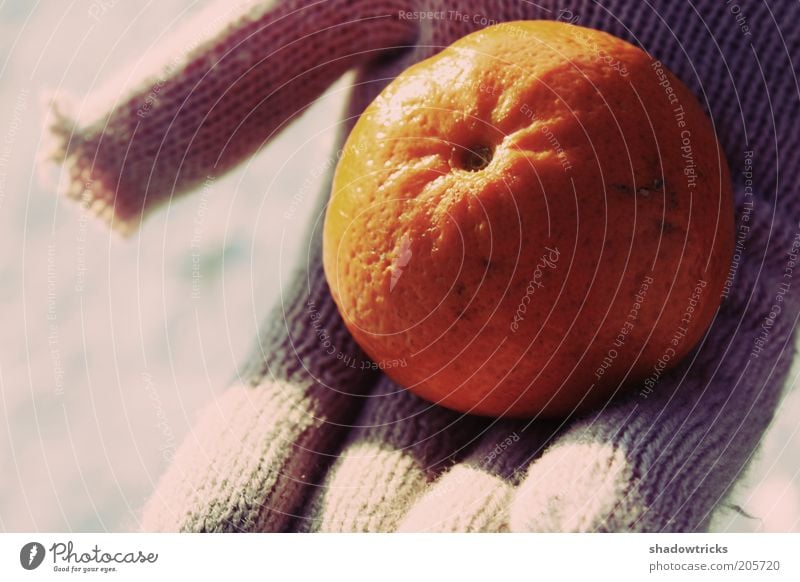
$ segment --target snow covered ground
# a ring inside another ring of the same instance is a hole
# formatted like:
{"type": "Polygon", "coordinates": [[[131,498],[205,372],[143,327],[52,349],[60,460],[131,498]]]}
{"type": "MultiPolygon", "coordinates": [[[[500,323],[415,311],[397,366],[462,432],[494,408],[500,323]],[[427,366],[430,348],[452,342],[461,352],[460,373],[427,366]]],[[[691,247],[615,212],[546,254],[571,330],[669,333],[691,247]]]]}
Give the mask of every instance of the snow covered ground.
{"type": "MultiPolygon", "coordinates": [[[[51,89],[69,90],[79,100],[201,6],[186,0],[162,0],[158,2],[72,2],[9,0],[0,5],[0,377],[0,531],[59,530],[128,530],[137,527],[136,515],[200,407],[225,389],[250,347],[261,319],[276,299],[297,252],[320,183],[313,169],[325,166],[331,150],[342,86],[244,167],[153,215],[130,240],[122,241],[73,205],[57,199],[37,169],[36,158],[45,138],[40,98],[51,89]],[[283,218],[291,205],[292,219],[283,218]]],[[[731,501],[758,519],[749,519],[728,508],[718,512],[713,525],[718,530],[800,531],[800,390],[790,390],[762,448],[731,501]]]]}

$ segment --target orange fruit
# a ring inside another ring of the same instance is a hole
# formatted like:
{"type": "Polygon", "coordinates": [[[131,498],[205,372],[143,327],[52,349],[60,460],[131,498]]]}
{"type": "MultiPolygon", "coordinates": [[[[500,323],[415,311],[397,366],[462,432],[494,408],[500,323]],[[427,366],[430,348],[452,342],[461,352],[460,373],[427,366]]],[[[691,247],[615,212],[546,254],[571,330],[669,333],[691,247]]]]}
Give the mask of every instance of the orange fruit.
{"type": "Polygon", "coordinates": [[[694,96],[678,79],[642,50],[602,32],[558,22],[530,21],[501,24],[475,32],[401,74],[364,111],[349,137],[337,167],[324,226],[324,267],[331,291],[347,327],[366,352],[394,380],[424,398],[459,411],[496,416],[557,416],[603,404],[622,389],[639,389],[644,397],[658,389],[659,378],[698,342],[716,312],[733,250],[733,214],[729,173],[713,129],[694,96]]]}

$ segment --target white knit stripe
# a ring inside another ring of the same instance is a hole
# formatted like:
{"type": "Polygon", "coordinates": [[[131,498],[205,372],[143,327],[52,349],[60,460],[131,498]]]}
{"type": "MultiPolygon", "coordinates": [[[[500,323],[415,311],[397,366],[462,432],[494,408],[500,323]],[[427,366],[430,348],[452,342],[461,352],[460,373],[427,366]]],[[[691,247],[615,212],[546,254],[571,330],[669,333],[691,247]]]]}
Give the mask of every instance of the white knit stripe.
{"type": "MultiPolygon", "coordinates": [[[[156,493],[144,508],[142,527],[145,531],[216,531],[231,528],[252,529],[257,523],[269,529],[269,507],[259,508],[261,500],[270,500],[269,492],[274,491],[279,498],[287,495],[283,490],[298,486],[304,475],[292,473],[286,469],[296,451],[295,443],[303,432],[320,424],[314,418],[313,404],[303,394],[285,386],[276,385],[259,389],[234,385],[218,399],[206,407],[191,433],[179,449],[168,471],[162,478],[156,493]]],[[[283,508],[275,507],[279,515],[283,508]]]]}
{"type": "Polygon", "coordinates": [[[513,493],[513,487],[503,479],[466,463],[460,463],[441,476],[413,506],[398,527],[398,531],[409,532],[502,532],[509,530],[509,516],[508,509],[513,493]]]}
{"type": "Polygon", "coordinates": [[[320,258],[321,242],[318,235],[308,243],[309,270],[299,270],[287,291],[287,305],[277,305],[260,335],[258,343],[238,383],[228,389],[220,400],[209,404],[194,429],[180,449],[145,510],[143,528],[161,531],[278,531],[286,529],[300,512],[309,490],[346,435],[341,428],[354,422],[360,406],[359,396],[370,388],[376,376],[321,350],[318,335],[308,332],[312,318],[340,352],[361,361],[365,357],[344,327],[325,281],[320,258]]]}
{"type": "Polygon", "coordinates": [[[380,443],[358,442],[350,446],[330,471],[323,494],[318,502],[316,513],[311,518],[315,530],[325,532],[380,532],[393,531],[412,501],[421,494],[428,483],[426,473],[412,455],[406,452],[392,449],[380,443]]]}
{"type": "Polygon", "coordinates": [[[586,532],[599,530],[610,531],[628,530],[631,526],[637,530],[637,518],[644,513],[646,508],[641,500],[629,494],[634,474],[622,450],[615,448],[612,443],[591,442],[558,444],[553,447],[539,460],[533,464],[527,477],[516,493],[510,514],[511,530],[518,532],[586,532]],[[615,523],[614,516],[625,516],[627,523],[615,523]],[[623,502],[626,507],[618,507],[623,502]]]}
{"type": "Polygon", "coordinates": [[[413,501],[423,492],[428,483],[455,459],[465,452],[465,446],[480,430],[484,420],[464,416],[424,401],[393,383],[384,375],[368,399],[344,447],[319,488],[308,517],[307,529],[329,531],[393,531],[413,501]]]}
{"type": "Polygon", "coordinates": [[[425,494],[412,508],[399,528],[404,531],[474,531],[478,532],[509,531],[509,506],[512,500],[515,485],[524,478],[526,471],[532,460],[539,457],[549,441],[553,439],[563,427],[564,423],[553,421],[539,421],[533,424],[525,420],[506,420],[493,420],[485,431],[474,433],[477,442],[465,459],[453,467],[428,488],[425,494]]]}
{"type": "MultiPolygon", "coordinates": [[[[369,420],[351,434],[342,454],[318,487],[309,524],[332,530],[469,530],[557,531],[703,529],[708,513],[736,475],[768,423],[785,369],[764,381],[797,312],[796,299],[787,300],[780,324],[776,324],[756,378],[738,386],[736,361],[723,365],[714,390],[687,422],[687,414],[714,375],[719,347],[706,349],[683,390],[677,390],[671,407],[652,408],[628,422],[631,403],[617,404],[581,427],[567,430],[529,470],[516,495],[510,488],[514,471],[525,469],[527,455],[511,456],[531,445],[524,438],[498,462],[478,459],[493,449],[487,435],[467,463],[455,466],[431,485],[440,468],[429,465],[469,441],[433,410],[409,418],[404,398],[369,400],[361,416],[369,420]],[[703,418],[720,412],[721,420],[709,430],[703,418]]],[[[67,163],[71,176],[64,189],[119,227],[135,225],[145,195],[149,206],[225,170],[246,157],[348,67],[369,61],[371,49],[409,42],[418,26],[417,47],[393,60],[371,62],[360,77],[349,112],[357,112],[400,70],[479,27],[472,14],[494,19],[556,17],[563,4],[433,0],[329,0],[313,10],[268,27],[267,1],[254,0],[232,24],[198,47],[192,59],[201,66],[192,71],[181,58],[166,75],[155,73],[120,98],[120,106],[78,126],[66,116],[55,116],[56,156],[67,163]],[[457,10],[468,18],[415,23],[397,17],[398,9],[457,10]],[[257,66],[261,57],[303,35],[311,35],[328,27],[331,32],[297,45],[285,56],[257,66]],[[340,28],[345,21],[383,13],[395,16],[375,25],[340,28]],[[156,86],[160,86],[156,106],[142,118],[135,114],[156,86]],[[219,67],[210,65],[235,45],[236,60],[219,67]],[[235,86],[233,101],[215,104],[222,92],[235,86]],[[349,52],[367,51],[357,59],[327,62],[349,52]],[[289,91],[274,91],[293,76],[299,78],[289,91]],[[215,72],[199,83],[209,68],[215,72]]],[[[310,485],[327,467],[329,455],[340,448],[338,425],[352,424],[358,411],[357,397],[367,383],[320,353],[303,306],[310,289],[301,281],[290,290],[287,310],[274,310],[251,367],[253,388],[236,385],[207,408],[145,509],[144,530],[240,531],[284,529],[309,496],[310,485]]],[[[582,23],[638,40],[697,92],[705,88],[725,148],[735,166],[745,147],[756,151],[757,212],[771,218],[767,200],[779,198],[777,245],[771,245],[762,271],[758,255],[741,264],[729,301],[748,314],[739,333],[753,334],[768,313],[785,256],[781,254],[794,234],[786,226],[799,209],[795,163],[780,163],[782,192],[772,192],[778,181],[772,145],[780,146],[779,160],[798,160],[797,136],[785,111],[797,109],[795,87],[789,66],[766,16],[766,4],[759,4],[755,45],[767,78],[764,82],[737,34],[723,5],[700,3],[712,34],[678,2],[657,2],[654,9],[622,10],[625,1],[570,5],[582,23]],[[716,38],[727,55],[738,93],[732,93],[730,79],[716,70],[722,57],[712,50],[716,38]],[[738,118],[746,116],[747,140],[738,118]],[[770,106],[779,114],[773,127],[770,106]],[[737,96],[747,110],[740,116],[737,96]]],[[[310,291],[338,345],[355,353],[329,299],[318,264],[313,264],[310,291]]],[[[796,22],[797,4],[785,0],[774,9],[787,22],[796,22]]],[[[723,329],[733,332],[736,314],[726,310],[723,329]]],[[[290,0],[279,9],[288,14],[307,0],[290,0]]]]}
{"type": "MultiPolygon", "coordinates": [[[[741,280],[721,308],[719,316],[698,353],[662,378],[647,399],[634,394],[602,413],[596,413],[566,431],[529,470],[511,509],[511,526],[516,531],[693,531],[706,529],[713,507],[721,501],[756,446],[757,438],[768,424],[781,392],[781,382],[769,381],[770,369],[780,370],[775,375],[784,375],[793,350],[784,350],[783,340],[767,342],[757,358],[751,358],[752,343],[769,313],[780,276],[783,252],[766,252],[766,240],[771,239],[770,249],[789,249],[793,231],[784,224],[772,224],[765,209],[753,212],[748,250],[742,255],[741,280]],[[765,251],[767,257],[757,278],[758,266],[765,251]],[[726,462],[732,457],[741,459],[735,463],[726,462]]],[[[787,295],[781,303],[783,317],[771,326],[772,338],[789,338],[798,310],[798,297],[787,295]]]]}

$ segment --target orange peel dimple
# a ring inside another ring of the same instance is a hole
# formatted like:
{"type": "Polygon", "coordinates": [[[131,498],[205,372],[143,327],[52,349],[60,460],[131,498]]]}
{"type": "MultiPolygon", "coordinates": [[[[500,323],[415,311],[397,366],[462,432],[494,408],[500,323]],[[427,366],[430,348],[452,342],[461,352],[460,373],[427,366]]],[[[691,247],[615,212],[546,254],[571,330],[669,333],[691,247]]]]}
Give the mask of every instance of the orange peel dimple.
{"type": "Polygon", "coordinates": [[[377,97],[356,123],[337,167],[324,227],[324,266],[334,300],[354,338],[377,363],[402,360],[407,366],[386,366],[386,374],[420,396],[460,411],[500,416],[562,415],[603,403],[621,387],[645,378],[668,351],[672,366],[701,338],[717,307],[733,246],[733,216],[729,172],[712,128],[694,97],[678,80],[641,50],[606,33],[558,22],[534,21],[499,24],[466,36],[437,55],[406,70],[377,97]],[[688,326],[676,344],[674,339],[698,280],[705,282],[688,326]],[[692,152],[691,173],[681,152],[689,135],[692,152]],[[644,300],[639,303],[643,281],[648,281],[644,300]]]}

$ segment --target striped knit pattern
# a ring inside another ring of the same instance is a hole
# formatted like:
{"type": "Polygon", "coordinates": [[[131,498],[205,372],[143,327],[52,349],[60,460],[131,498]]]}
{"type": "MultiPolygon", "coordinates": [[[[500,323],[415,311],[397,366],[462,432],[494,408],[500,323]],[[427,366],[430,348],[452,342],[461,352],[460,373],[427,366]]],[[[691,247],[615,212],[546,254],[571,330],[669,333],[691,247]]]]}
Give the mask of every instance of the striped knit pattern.
{"type": "Polygon", "coordinates": [[[343,435],[342,426],[352,425],[360,405],[360,399],[375,378],[368,372],[349,366],[335,355],[322,354],[317,334],[308,332],[312,321],[329,335],[331,343],[344,353],[361,360],[366,358],[341,324],[322,272],[318,240],[309,251],[316,268],[299,272],[288,294],[293,303],[276,307],[260,337],[243,383],[236,383],[219,399],[210,403],[177,453],[173,462],[144,510],[142,526],[145,531],[283,531],[301,511],[308,486],[316,480],[343,435]]]}
{"type": "Polygon", "coordinates": [[[312,506],[307,527],[312,530],[329,531],[355,531],[376,532],[393,530],[408,508],[435,477],[463,455],[465,447],[483,423],[482,419],[461,415],[424,401],[383,377],[367,401],[343,449],[318,489],[318,495],[312,506]]]}
{"type": "Polygon", "coordinates": [[[745,468],[775,410],[794,350],[793,332],[800,310],[797,280],[781,295],[788,254],[800,235],[798,88],[795,72],[800,54],[800,4],[789,0],[742,4],[752,33],[742,31],[724,1],[502,2],[498,0],[292,0],[246,3],[225,25],[187,53],[130,87],[116,89],[115,103],[93,120],[76,120],[59,113],[53,127],[57,142],[53,157],[70,168],[66,194],[85,198],[118,229],[134,227],[147,210],[246,159],[292,119],[347,69],[359,69],[348,112],[351,122],[389,81],[405,68],[491,21],[556,18],[611,32],[642,47],[676,73],[700,99],[711,117],[732,169],[740,219],[749,215],[751,229],[736,252],[731,289],[701,345],[677,368],[661,377],[649,394],[637,393],[579,420],[550,424],[468,419],[420,401],[385,378],[378,380],[321,351],[314,327],[322,326],[347,356],[364,358],[345,330],[328,293],[319,262],[319,237],[311,241],[310,265],[303,265],[285,297],[293,298],[271,312],[248,366],[248,375],[204,412],[143,511],[143,530],[238,531],[703,531],[711,514],[745,468]],[[741,169],[748,151],[753,151],[753,208],[747,206],[741,169]],[[416,10],[445,12],[446,18],[417,19],[401,15],[416,10]],[[780,293],[782,310],[772,324],[769,317],[780,293]],[[766,340],[756,353],[756,339],[767,329],[766,340]]]}
{"type": "Polygon", "coordinates": [[[420,532],[482,532],[509,531],[509,507],[515,487],[521,477],[520,473],[535,457],[541,454],[546,443],[556,432],[558,424],[540,422],[535,425],[521,421],[495,420],[481,435],[465,460],[454,467],[429,487],[423,498],[413,506],[399,527],[399,531],[420,532]]]}
{"type": "Polygon", "coordinates": [[[509,528],[509,518],[508,511],[513,493],[513,487],[502,479],[496,476],[478,469],[465,462],[454,467],[438,481],[435,487],[413,505],[399,526],[397,531],[408,532],[434,532],[451,533],[474,532],[506,532],[509,528]]]}

